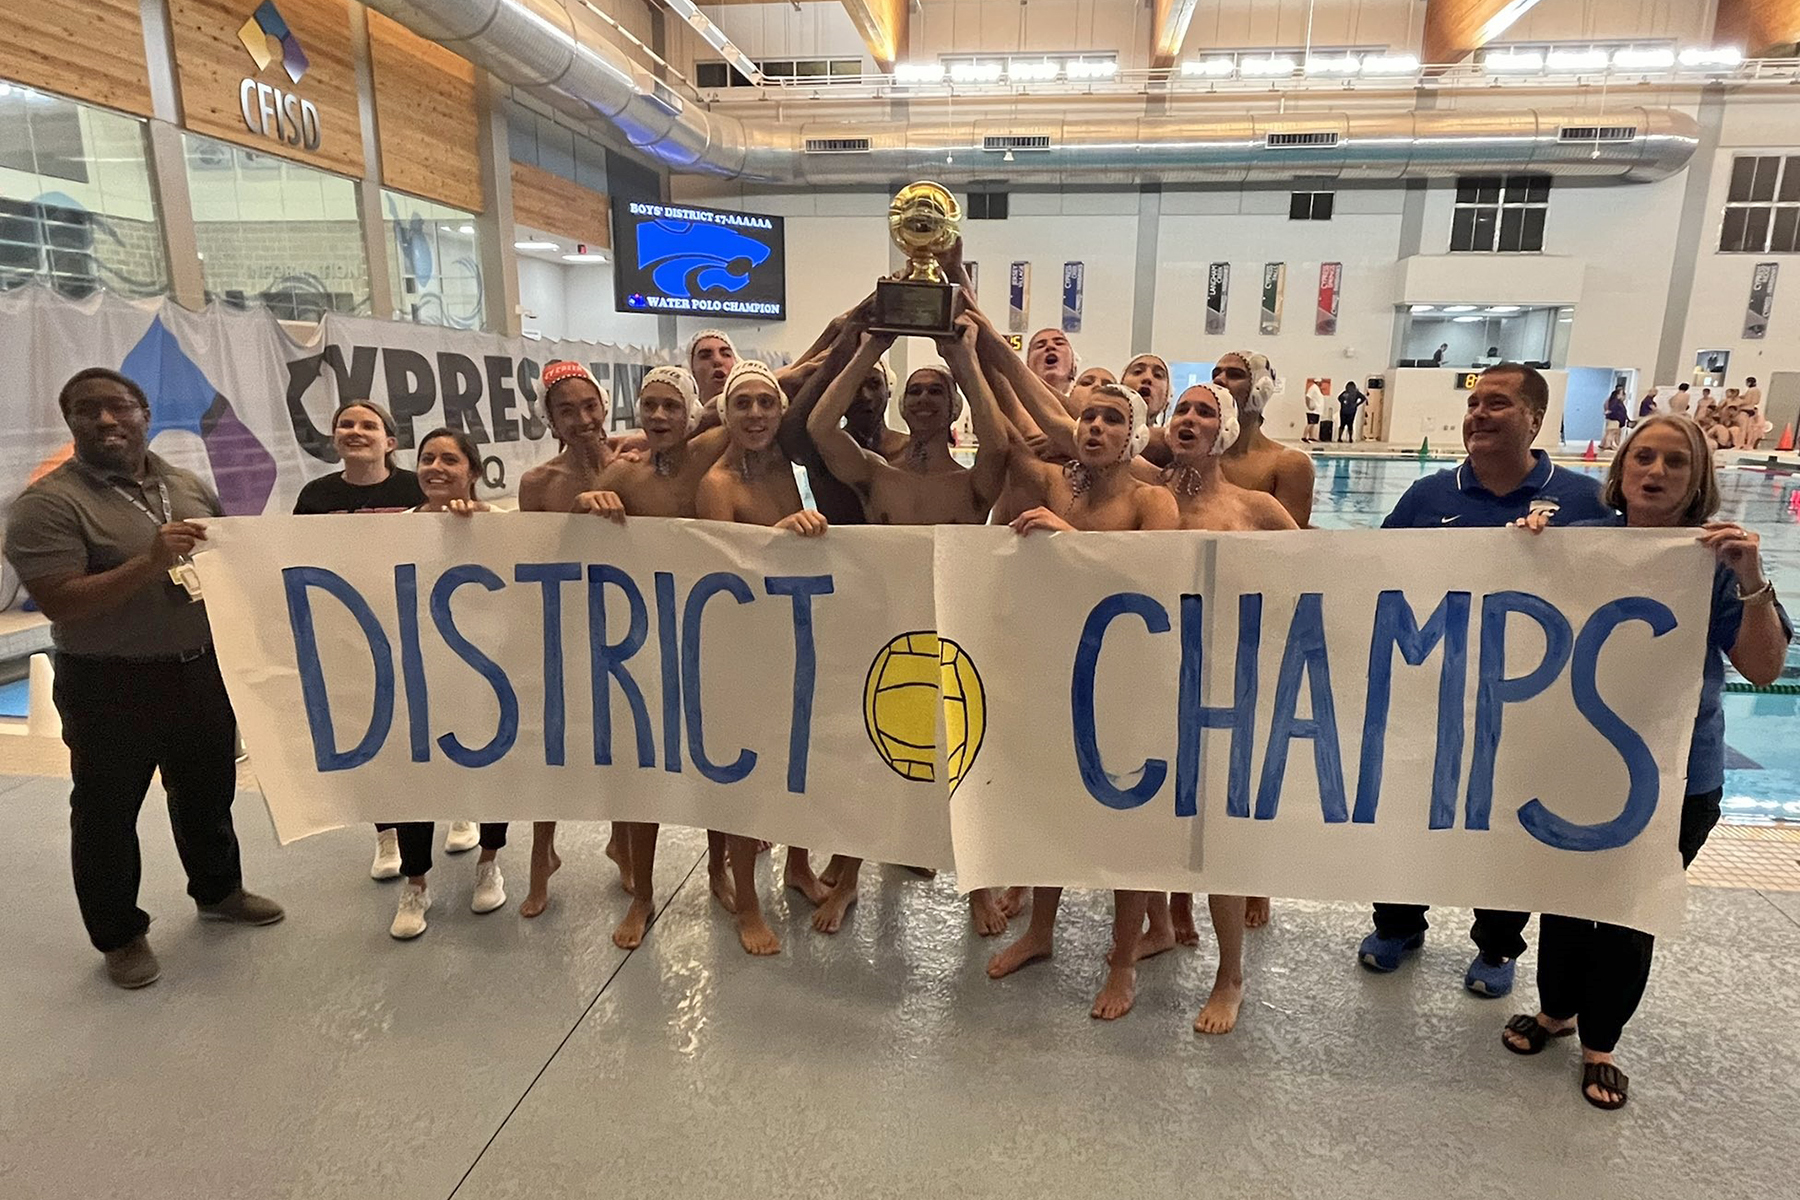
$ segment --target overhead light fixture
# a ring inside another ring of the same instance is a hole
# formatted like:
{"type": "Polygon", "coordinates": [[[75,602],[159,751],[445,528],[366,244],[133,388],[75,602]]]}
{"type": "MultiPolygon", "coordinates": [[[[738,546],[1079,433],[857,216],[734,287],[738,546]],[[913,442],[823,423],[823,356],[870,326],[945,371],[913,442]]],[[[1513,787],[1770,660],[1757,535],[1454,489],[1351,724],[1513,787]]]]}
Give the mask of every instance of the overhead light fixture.
{"type": "Polygon", "coordinates": [[[1734,68],[1742,64],[1744,56],[1741,50],[1736,48],[1721,48],[1707,49],[1690,47],[1681,51],[1678,57],[1682,67],[1686,69],[1701,69],[1734,68]]]}
{"type": "Polygon", "coordinates": [[[1067,77],[1072,80],[1104,79],[1113,77],[1118,70],[1116,61],[1091,61],[1076,59],[1066,62],[1065,69],[1067,77]]]}
{"type": "Polygon", "coordinates": [[[969,61],[953,63],[949,69],[949,75],[954,82],[965,83],[980,83],[997,82],[1001,77],[1003,68],[1000,62],[989,62],[969,61]]]}
{"type": "Polygon", "coordinates": [[[560,250],[560,244],[550,241],[528,240],[524,241],[515,241],[514,246],[515,250],[545,252],[560,250]]]}
{"type": "Polygon", "coordinates": [[[1469,304],[1447,305],[1442,310],[1447,313],[1465,313],[1474,312],[1478,306],[1469,304]]]}
{"type": "Polygon", "coordinates": [[[1271,56],[1260,58],[1246,58],[1239,61],[1239,73],[1246,77],[1275,77],[1293,74],[1297,66],[1293,58],[1285,56],[1271,56]]]}
{"type": "Polygon", "coordinates": [[[1323,56],[1307,58],[1304,63],[1304,72],[1309,75],[1333,75],[1344,76],[1356,74],[1363,68],[1360,58],[1356,54],[1347,53],[1340,56],[1323,56]]]}
{"type": "Polygon", "coordinates": [[[595,252],[586,254],[563,254],[561,257],[563,261],[582,264],[604,264],[609,260],[604,253],[595,252]]]}
{"type": "Polygon", "coordinates": [[[1605,70],[1610,60],[1609,55],[1605,50],[1595,49],[1583,50],[1551,50],[1546,58],[1546,66],[1553,71],[1582,71],[1605,70]]]}
{"type": "Polygon", "coordinates": [[[1676,59],[1675,51],[1664,49],[1620,49],[1613,54],[1612,61],[1614,68],[1622,70],[1661,70],[1674,66],[1676,59]]]}
{"type": "Polygon", "coordinates": [[[1435,311],[1435,306],[1427,304],[1415,304],[1409,307],[1412,314],[1428,313],[1435,311]]]}
{"type": "Polygon", "coordinates": [[[1511,0],[1508,4],[1486,22],[1475,36],[1473,44],[1479,46],[1491,43],[1514,24],[1527,12],[1537,4],[1538,0],[1511,0]]]}
{"type": "Polygon", "coordinates": [[[1486,318],[1479,316],[1459,316],[1452,318],[1454,323],[1473,323],[1482,321],[1486,318]]]}
{"type": "Polygon", "coordinates": [[[1053,81],[1059,77],[1062,69],[1059,63],[1048,60],[1038,62],[1010,62],[1007,67],[1007,77],[1013,82],[1034,82],[1053,81]]]}
{"type": "Polygon", "coordinates": [[[1540,72],[1544,66],[1544,55],[1535,51],[1496,51],[1486,55],[1483,61],[1484,68],[1490,72],[1540,72]]]}
{"type": "Polygon", "coordinates": [[[475,232],[475,227],[469,224],[465,224],[458,227],[457,232],[464,235],[473,235],[475,232]]]}
{"type": "Polygon", "coordinates": [[[1419,71],[1420,63],[1416,56],[1408,54],[1401,55],[1370,55],[1364,57],[1361,64],[1362,74],[1366,77],[1374,75],[1412,75],[1419,71]]]}
{"type": "Polygon", "coordinates": [[[895,66],[893,76],[897,83],[934,83],[942,80],[946,70],[941,63],[902,63],[895,66]]]}
{"type": "Polygon", "coordinates": [[[1494,305],[1486,307],[1486,312],[1490,314],[1505,314],[1516,313],[1522,311],[1522,306],[1514,305],[1494,305]]]}
{"type": "Polygon", "coordinates": [[[1235,71],[1235,62],[1231,58],[1215,57],[1202,60],[1186,60],[1181,65],[1180,73],[1185,77],[1221,78],[1230,76],[1235,71]]]}

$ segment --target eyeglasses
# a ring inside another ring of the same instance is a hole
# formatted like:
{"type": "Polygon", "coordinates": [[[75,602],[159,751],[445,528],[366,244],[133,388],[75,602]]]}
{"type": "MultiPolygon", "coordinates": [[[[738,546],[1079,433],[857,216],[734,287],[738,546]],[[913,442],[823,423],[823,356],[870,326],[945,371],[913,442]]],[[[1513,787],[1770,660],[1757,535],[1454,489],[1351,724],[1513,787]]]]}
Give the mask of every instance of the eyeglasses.
{"type": "Polygon", "coordinates": [[[90,421],[96,419],[103,412],[119,420],[146,412],[145,406],[133,396],[103,398],[85,398],[73,401],[68,406],[68,415],[73,418],[90,421]]]}

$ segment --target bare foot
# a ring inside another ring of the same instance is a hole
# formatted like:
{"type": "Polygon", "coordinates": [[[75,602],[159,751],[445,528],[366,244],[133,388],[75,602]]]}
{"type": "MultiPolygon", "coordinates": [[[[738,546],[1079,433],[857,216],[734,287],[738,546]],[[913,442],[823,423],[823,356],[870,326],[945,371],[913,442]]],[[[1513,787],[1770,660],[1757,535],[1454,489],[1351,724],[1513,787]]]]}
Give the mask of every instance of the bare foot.
{"type": "Polygon", "coordinates": [[[717,871],[709,871],[711,892],[714,898],[727,913],[737,913],[736,887],[727,864],[717,871]]]}
{"type": "Polygon", "coordinates": [[[653,906],[648,899],[634,899],[628,909],[627,913],[614,932],[612,938],[615,945],[624,949],[635,949],[641,944],[648,924],[653,914],[653,906]]]}
{"type": "Polygon", "coordinates": [[[613,831],[605,849],[605,854],[617,867],[620,873],[620,883],[623,890],[630,895],[633,891],[632,874],[628,849],[620,823],[614,822],[613,831]]]}
{"type": "Polygon", "coordinates": [[[969,902],[973,927],[979,936],[986,937],[1003,933],[1008,927],[1008,919],[995,901],[990,889],[977,889],[969,894],[969,902]]]}
{"type": "Polygon", "coordinates": [[[528,893],[518,910],[523,918],[535,918],[547,909],[549,879],[562,865],[560,857],[552,849],[547,856],[540,856],[534,852],[530,866],[530,879],[528,893]]]}
{"type": "Polygon", "coordinates": [[[748,954],[759,956],[777,955],[781,949],[779,939],[766,922],[760,909],[737,914],[738,933],[741,945],[748,954]]]}
{"type": "Polygon", "coordinates": [[[913,866],[907,865],[903,865],[903,869],[913,874],[926,879],[935,879],[938,872],[935,868],[913,866]]]}
{"type": "Polygon", "coordinates": [[[1002,914],[1009,920],[1017,916],[1024,910],[1028,889],[1022,886],[1007,888],[997,902],[997,906],[1002,914]]]}
{"type": "Polygon", "coordinates": [[[1172,923],[1177,944],[1191,947],[1199,945],[1199,936],[1193,914],[1193,898],[1191,893],[1177,893],[1172,895],[1170,905],[1172,923]]]}
{"type": "Polygon", "coordinates": [[[1100,1020],[1114,1020],[1130,1012],[1135,1000],[1135,966],[1128,965],[1124,967],[1109,967],[1108,978],[1103,988],[1097,997],[1090,1015],[1100,1020]]]}
{"type": "Polygon", "coordinates": [[[816,906],[823,904],[832,893],[807,866],[796,863],[790,851],[784,870],[784,885],[799,891],[816,906]]]}
{"type": "Polygon", "coordinates": [[[1051,957],[1053,952],[1053,938],[1048,934],[1039,934],[1029,928],[1024,935],[1009,946],[992,956],[987,967],[987,975],[993,979],[1002,978],[1035,961],[1051,957]]]}
{"type": "Polygon", "coordinates": [[[1266,926],[1271,918],[1271,903],[1269,897],[1248,897],[1246,903],[1245,928],[1254,929],[1266,926]]]}
{"type": "Polygon", "coordinates": [[[1212,991],[1194,1022],[1194,1031],[1205,1034],[1223,1034],[1232,1031],[1236,1025],[1243,996],[1244,987],[1242,977],[1228,980],[1222,975],[1217,977],[1212,991]]]}
{"type": "Polygon", "coordinates": [[[822,933],[831,934],[838,932],[849,907],[856,903],[856,889],[852,887],[842,888],[832,888],[813,916],[812,923],[815,930],[822,933]]]}
{"type": "Polygon", "coordinates": [[[1139,961],[1165,952],[1173,948],[1177,943],[1176,933],[1172,923],[1159,923],[1153,915],[1149,923],[1149,928],[1139,939],[1134,961],[1139,961]]]}

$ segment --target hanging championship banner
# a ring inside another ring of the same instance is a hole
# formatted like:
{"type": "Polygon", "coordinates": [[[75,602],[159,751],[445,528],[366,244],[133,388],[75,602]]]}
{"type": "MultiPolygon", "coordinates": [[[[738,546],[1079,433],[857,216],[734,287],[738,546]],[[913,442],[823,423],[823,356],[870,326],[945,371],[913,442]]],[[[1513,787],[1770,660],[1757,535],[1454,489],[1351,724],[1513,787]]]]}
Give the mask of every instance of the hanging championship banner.
{"type": "Polygon", "coordinates": [[[1260,322],[1260,333],[1265,336],[1279,334],[1281,326],[1284,306],[1286,263],[1265,263],[1263,275],[1260,322]]]}
{"type": "Polygon", "coordinates": [[[1229,262],[1215,262],[1208,265],[1207,290],[1205,317],[1205,332],[1209,335],[1220,335],[1225,334],[1229,294],[1230,266],[1229,262]]]}
{"type": "Polygon", "coordinates": [[[1341,291],[1341,263],[1329,262],[1320,264],[1315,334],[1328,336],[1336,334],[1337,329],[1341,291]]]}
{"type": "Polygon", "coordinates": [[[1029,296],[1031,265],[1028,261],[1015,261],[1010,265],[1009,280],[1009,328],[1013,333],[1026,333],[1029,321],[1029,296]]]}
{"type": "Polygon", "coordinates": [[[1743,338],[1759,340],[1765,338],[1771,313],[1778,268],[1777,262],[1757,263],[1754,268],[1746,319],[1743,331],[1743,338]]]}
{"type": "Polygon", "coordinates": [[[1061,325],[1063,332],[1071,334],[1081,332],[1084,284],[1084,264],[1080,262],[1066,262],[1063,271],[1063,289],[1061,325]]]}

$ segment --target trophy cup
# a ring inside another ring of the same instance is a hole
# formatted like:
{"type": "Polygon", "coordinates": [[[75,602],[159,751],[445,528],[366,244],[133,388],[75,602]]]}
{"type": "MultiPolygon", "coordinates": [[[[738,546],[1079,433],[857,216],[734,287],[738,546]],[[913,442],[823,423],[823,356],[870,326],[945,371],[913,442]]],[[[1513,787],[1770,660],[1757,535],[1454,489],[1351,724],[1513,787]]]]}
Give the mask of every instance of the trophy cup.
{"type": "Polygon", "coordinates": [[[934,338],[954,335],[957,310],[955,285],[947,279],[937,256],[949,252],[957,243],[962,212],[954,196],[940,184],[920,180],[901,189],[891,202],[888,219],[890,239],[909,259],[907,269],[897,278],[879,280],[876,285],[871,329],[895,335],[934,338]]]}

